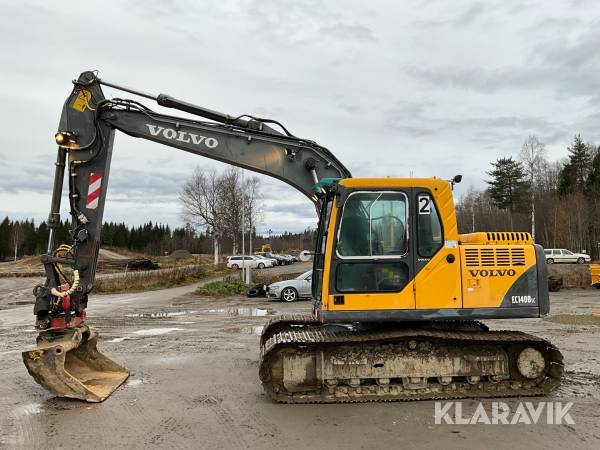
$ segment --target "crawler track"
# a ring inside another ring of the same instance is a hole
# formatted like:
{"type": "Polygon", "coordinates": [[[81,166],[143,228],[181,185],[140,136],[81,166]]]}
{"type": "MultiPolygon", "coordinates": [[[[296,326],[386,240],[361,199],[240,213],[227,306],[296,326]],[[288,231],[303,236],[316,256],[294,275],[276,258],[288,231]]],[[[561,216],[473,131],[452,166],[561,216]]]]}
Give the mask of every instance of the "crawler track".
{"type": "Polygon", "coordinates": [[[512,331],[488,331],[486,326],[477,322],[433,322],[426,324],[397,325],[380,328],[357,330],[347,326],[321,324],[311,316],[283,316],[273,320],[265,327],[261,341],[260,377],[265,391],[275,401],[287,403],[323,403],[500,397],[545,395],[559,385],[563,369],[562,354],[549,341],[524,333],[512,331]]]}

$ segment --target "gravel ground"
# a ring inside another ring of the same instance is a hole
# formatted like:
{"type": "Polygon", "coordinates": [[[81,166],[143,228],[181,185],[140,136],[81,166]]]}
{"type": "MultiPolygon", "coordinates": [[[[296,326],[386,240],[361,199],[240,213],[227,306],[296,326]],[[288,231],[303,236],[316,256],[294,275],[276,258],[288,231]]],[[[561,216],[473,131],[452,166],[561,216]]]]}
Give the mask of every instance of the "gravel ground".
{"type": "MultiPolygon", "coordinates": [[[[0,310],[11,309],[20,305],[33,305],[35,301],[32,291],[35,285],[44,283],[45,278],[41,277],[9,277],[5,278],[0,278],[0,310]]],[[[310,269],[310,264],[304,263],[298,263],[288,266],[279,266],[272,268],[262,269],[253,273],[260,272],[266,274],[293,273],[302,272],[310,269]]],[[[96,274],[96,279],[116,278],[128,276],[126,272],[119,272],[117,273],[104,273],[96,274]]],[[[153,274],[163,271],[173,271],[175,268],[167,268],[150,271],[153,274]]],[[[146,271],[129,272],[134,276],[144,274],[146,271]]],[[[178,267],[184,269],[199,266],[197,265],[187,265],[178,267]]]]}
{"type": "MultiPolygon", "coordinates": [[[[282,303],[241,297],[210,299],[193,296],[195,285],[145,293],[95,296],[90,302],[89,323],[100,331],[100,350],[130,369],[132,374],[128,382],[102,404],[91,404],[54,398],[30,378],[21,361],[20,352],[33,346],[31,307],[18,306],[0,312],[0,375],[4,381],[0,385],[0,445],[9,448],[72,448],[86,446],[93,448],[303,448],[474,448],[600,448],[600,325],[592,314],[600,310],[600,290],[565,290],[552,296],[553,315],[543,320],[507,320],[486,322],[493,329],[518,329],[548,338],[562,350],[566,361],[566,374],[563,385],[547,398],[526,399],[537,402],[550,400],[575,403],[570,412],[575,425],[436,425],[434,421],[434,402],[315,405],[276,405],[265,397],[258,379],[258,342],[263,323],[274,314],[309,312],[310,302],[282,303]]],[[[473,412],[477,401],[462,401],[463,409],[473,412]]],[[[519,399],[506,401],[515,409],[519,399]]],[[[488,411],[492,400],[484,400],[488,411]]],[[[296,264],[290,270],[299,271],[296,264]]]]}

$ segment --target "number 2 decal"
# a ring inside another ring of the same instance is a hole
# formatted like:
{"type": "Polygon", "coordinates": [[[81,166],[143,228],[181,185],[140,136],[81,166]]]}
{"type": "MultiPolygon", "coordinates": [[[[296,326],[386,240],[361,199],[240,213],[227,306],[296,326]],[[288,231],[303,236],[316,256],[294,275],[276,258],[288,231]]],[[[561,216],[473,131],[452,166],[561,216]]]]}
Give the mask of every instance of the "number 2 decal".
{"type": "Polygon", "coordinates": [[[431,201],[429,195],[423,194],[425,195],[419,195],[418,198],[418,210],[419,214],[429,215],[431,212],[431,207],[430,203],[431,201]]]}

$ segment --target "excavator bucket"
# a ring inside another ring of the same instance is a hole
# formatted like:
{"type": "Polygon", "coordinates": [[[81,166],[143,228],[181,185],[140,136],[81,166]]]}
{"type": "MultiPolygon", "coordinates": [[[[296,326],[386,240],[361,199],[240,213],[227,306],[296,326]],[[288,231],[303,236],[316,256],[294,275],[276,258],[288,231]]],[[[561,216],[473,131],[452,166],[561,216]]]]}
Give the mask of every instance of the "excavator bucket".
{"type": "Polygon", "coordinates": [[[111,395],[129,376],[129,371],[105,356],[97,350],[98,332],[83,325],[72,329],[62,330],[58,334],[52,331],[40,333],[36,350],[22,352],[23,360],[30,374],[38,383],[58,396],[83,400],[90,402],[101,402],[111,395]]]}

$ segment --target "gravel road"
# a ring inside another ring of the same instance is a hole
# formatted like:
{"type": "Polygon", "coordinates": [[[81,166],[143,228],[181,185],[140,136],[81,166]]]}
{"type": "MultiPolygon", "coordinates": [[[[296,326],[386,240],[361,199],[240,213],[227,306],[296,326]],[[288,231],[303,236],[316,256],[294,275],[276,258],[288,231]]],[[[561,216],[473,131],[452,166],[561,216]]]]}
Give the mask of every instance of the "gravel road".
{"type": "MultiPolygon", "coordinates": [[[[31,310],[29,306],[0,311],[0,375],[3,381],[0,385],[0,445],[9,448],[66,448],[86,446],[93,448],[258,448],[262,449],[351,448],[457,448],[466,449],[497,448],[600,448],[600,318],[591,314],[600,310],[600,290],[568,290],[552,295],[553,315],[545,320],[511,320],[486,322],[494,329],[519,329],[551,339],[565,355],[567,373],[563,385],[548,398],[526,399],[536,402],[549,400],[574,403],[571,412],[575,425],[435,425],[434,420],[434,402],[315,405],[281,405],[272,403],[264,395],[258,379],[258,340],[263,323],[274,314],[309,312],[310,302],[284,303],[240,297],[209,299],[192,295],[196,285],[145,293],[93,296],[89,310],[89,323],[100,331],[100,350],[130,369],[132,374],[127,383],[103,404],[91,404],[54,398],[30,378],[21,362],[20,351],[32,347],[35,335],[31,328],[31,310]]],[[[477,401],[462,401],[463,409],[473,411],[477,401]]],[[[515,409],[519,399],[506,401],[515,409]]],[[[492,399],[483,402],[489,410],[492,399]]]]}

